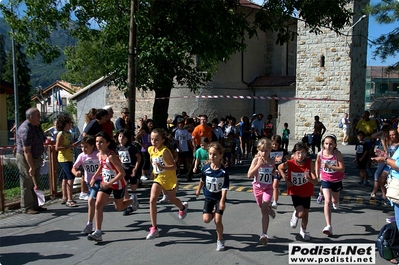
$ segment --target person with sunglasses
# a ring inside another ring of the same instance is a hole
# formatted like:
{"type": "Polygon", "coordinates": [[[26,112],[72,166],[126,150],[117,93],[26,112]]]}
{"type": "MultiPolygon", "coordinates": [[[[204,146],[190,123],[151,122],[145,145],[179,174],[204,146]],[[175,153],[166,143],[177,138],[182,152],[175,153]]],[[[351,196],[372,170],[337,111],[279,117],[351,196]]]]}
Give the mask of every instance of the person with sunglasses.
{"type": "Polygon", "coordinates": [[[132,134],[133,130],[133,127],[129,119],[129,115],[130,113],[128,108],[124,107],[121,111],[121,115],[115,122],[115,129],[118,131],[122,129],[126,129],[130,131],[132,134]]]}

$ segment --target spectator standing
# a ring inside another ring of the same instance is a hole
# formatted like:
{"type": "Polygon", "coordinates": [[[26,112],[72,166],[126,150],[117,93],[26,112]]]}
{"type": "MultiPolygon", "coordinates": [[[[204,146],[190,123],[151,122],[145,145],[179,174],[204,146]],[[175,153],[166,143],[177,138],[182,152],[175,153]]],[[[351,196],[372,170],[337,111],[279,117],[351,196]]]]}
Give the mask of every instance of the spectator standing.
{"type": "Polygon", "coordinates": [[[21,208],[25,208],[25,213],[30,214],[36,214],[40,211],[44,211],[48,209],[39,206],[37,197],[34,189],[38,189],[40,174],[40,169],[42,165],[42,159],[41,157],[44,151],[44,147],[43,144],[45,140],[44,134],[40,127],[40,111],[35,108],[31,108],[26,111],[26,119],[19,127],[17,131],[17,142],[16,140],[17,147],[16,156],[17,166],[19,170],[21,194],[21,208]]]}
{"type": "Polygon", "coordinates": [[[342,145],[348,145],[349,132],[350,126],[350,122],[348,118],[348,114],[346,113],[344,113],[344,117],[342,118],[341,122],[343,126],[342,128],[343,132],[343,138],[342,145]]]}
{"type": "Polygon", "coordinates": [[[321,149],[321,140],[326,130],[326,128],[322,122],[320,122],[319,117],[320,116],[315,116],[314,119],[314,128],[312,146],[312,151],[314,155],[315,153],[315,147],[317,147],[318,151],[319,153],[321,149]]]}
{"type": "Polygon", "coordinates": [[[84,131],[86,126],[90,123],[89,122],[95,119],[96,119],[96,111],[98,111],[94,108],[91,108],[88,113],[85,114],[85,123],[82,129],[82,131],[84,131]]]}
{"type": "Polygon", "coordinates": [[[270,140],[274,133],[273,134],[274,129],[274,125],[272,121],[272,117],[273,118],[271,114],[270,113],[267,117],[267,121],[263,124],[263,130],[262,134],[263,136],[269,138],[270,140]]]}
{"type": "Polygon", "coordinates": [[[212,128],[206,124],[208,119],[207,115],[200,115],[200,124],[194,128],[192,135],[193,147],[194,145],[196,149],[199,148],[201,142],[201,138],[203,137],[207,137],[209,141],[209,143],[212,139],[212,128]]]}
{"type": "Polygon", "coordinates": [[[116,120],[115,125],[115,129],[118,131],[122,129],[126,129],[130,131],[130,133],[133,133],[133,127],[129,119],[129,115],[130,113],[128,108],[123,108],[121,112],[121,116],[116,120]]]}
{"type": "Polygon", "coordinates": [[[97,109],[96,112],[96,117],[95,119],[90,121],[85,128],[82,134],[82,136],[89,135],[95,136],[98,133],[102,131],[102,125],[106,120],[109,112],[103,109],[97,109]]]}
{"type": "Polygon", "coordinates": [[[103,108],[104,109],[108,112],[107,118],[105,122],[101,124],[102,126],[102,130],[106,132],[111,136],[115,135],[114,134],[115,127],[112,121],[110,120],[113,118],[113,114],[114,114],[113,110],[111,106],[108,105],[103,108]]]}
{"type": "Polygon", "coordinates": [[[286,150],[287,152],[288,150],[289,140],[290,130],[288,128],[288,123],[284,123],[284,129],[282,131],[282,148],[286,150]]]}

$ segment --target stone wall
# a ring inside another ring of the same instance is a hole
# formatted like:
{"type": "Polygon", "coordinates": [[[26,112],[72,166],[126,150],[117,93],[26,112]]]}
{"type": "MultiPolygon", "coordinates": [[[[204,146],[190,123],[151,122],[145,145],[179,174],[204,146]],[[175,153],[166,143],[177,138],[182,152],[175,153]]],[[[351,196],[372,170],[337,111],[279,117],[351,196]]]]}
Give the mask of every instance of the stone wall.
{"type": "MultiPolygon", "coordinates": [[[[298,21],[298,35],[296,79],[296,96],[300,98],[320,98],[334,100],[340,100],[335,102],[326,100],[297,100],[295,109],[296,115],[295,125],[296,127],[295,137],[300,140],[305,133],[310,133],[313,131],[314,117],[316,115],[320,116],[320,121],[324,123],[328,133],[333,133],[341,137],[341,131],[338,127],[339,121],[345,112],[349,113],[350,121],[364,110],[364,94],[366,66],[368,21],[365,19],[357,24],[353,29],[349,26],[343,30],[341,35],[325,28],[319,36],[309,32],[309,28],[306,28],[304,22],[298,21]]],[[[354,12],[360,12],[361,8],[367,1],[355,1],[354,8],[354,12]]],[[[360,15],[353,17],[353,24],[357,21],[360,15]]]]}

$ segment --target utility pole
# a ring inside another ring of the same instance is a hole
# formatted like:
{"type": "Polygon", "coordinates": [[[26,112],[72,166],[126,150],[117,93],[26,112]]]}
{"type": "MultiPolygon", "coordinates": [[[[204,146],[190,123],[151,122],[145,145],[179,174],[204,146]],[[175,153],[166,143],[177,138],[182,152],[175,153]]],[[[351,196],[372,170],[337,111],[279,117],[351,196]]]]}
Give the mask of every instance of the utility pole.
{"type": "Polygon", "coordinates": [[[137,25],[134,21],[134,16],[139,7],[139,0],[131,0],[130,22],[129,37],[129,43],[128,66],[128,75],[127,79],[128,87],[128,99],[127,97],[128,102],[128,106],[130,114],[129,115],[130,122],[132,123],[133,127],[135,127],[135,112],[136,90],[136,85],[137,63],[137,25]]]}
{"type": "MultiPolygon", "coordinates": [[[[18,130],[19,126],[19,114],[18,105],[19,107],[18,100],[19,102],[18,98],[17,73],[16,57],[15,44],[14,36],[13,34],[11,39],[12,43],[12,53],[13,73],[13,77],[14,97],[14,116],[16,128],[16,132],[18,130]]],[[[12,28],[12,33],[14,33],[14,31],[12,28]]],[[[16,143],[16,138],[15,141],[16,143]]]]}

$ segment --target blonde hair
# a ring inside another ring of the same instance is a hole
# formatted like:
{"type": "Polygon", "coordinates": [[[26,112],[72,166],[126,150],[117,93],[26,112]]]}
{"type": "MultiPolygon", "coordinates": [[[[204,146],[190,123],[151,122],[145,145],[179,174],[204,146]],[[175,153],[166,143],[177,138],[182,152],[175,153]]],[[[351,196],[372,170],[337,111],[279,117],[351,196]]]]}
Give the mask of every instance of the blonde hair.
{"type": "Polygon", "coordinates": [[[257,148],[258,151],[266,147],[266,148],[271,150],[272,148],[272,140],[271,140],[267,138],[262,138],[258,141],[257,148]]]}
{"type": "Polygon", "coordinates": [[[210,148],[214,148],[219,154],[223,155],[224,153],[224,149],[222,145],[218,142],[211,142],[208,146],[208,151],[210,148]]]}

